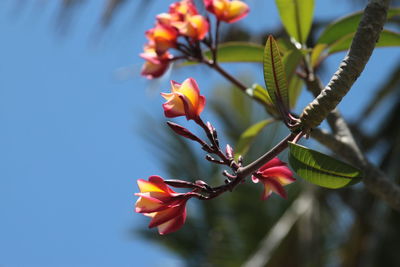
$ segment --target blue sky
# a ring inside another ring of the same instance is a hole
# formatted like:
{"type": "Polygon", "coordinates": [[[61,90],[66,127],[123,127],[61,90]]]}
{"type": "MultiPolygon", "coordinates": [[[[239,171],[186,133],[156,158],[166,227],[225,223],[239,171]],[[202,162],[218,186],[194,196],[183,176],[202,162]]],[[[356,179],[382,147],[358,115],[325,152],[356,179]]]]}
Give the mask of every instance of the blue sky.
{"type": "MultiPolygon", "coordinates": [[[[26,266],[176,266],[179,259],[156,245],[129,234],[133,226],[144,227],[148,220],[132,212],[135,199],[132,194],[136,191],[136,179],[147,177],[152,174],[164,174],[149,146],[139,132],[145,113],[159,118],[162,113],[159,90],[168,90],[168,78],[154,83],[149,83],[138,74],[142,62],[138,56],[145,40],[142,32],[152,26],[153,17],[167,8],[172,1],[165,1],[148,11],[149,15],[137,23],[127,8],[105,33],[96,39],[96,23],[103,5],[102,1],[91,1],[74,18],[69,32],[64,38],[58,34],[54,26],[58,9],[58,1],[26,1],[25,8],[15,9],[15,0],[2,0],[0,4],[0,31],[2,38],[0,45],[0,126],[0,267],[26,266]]],[[[384,69],[379,66],[393,64],[399,60],[399,49],[382,49],[374,55],[363,76],[359,79],[350,96],[340,105],[346,111],[344,115],[352,116],[351,110],[361,107],[366,97],[381,81],[384,69]]],[[[275,7],[267,0],[242,23],[259,32],[263,27],[272,28],[279,24],[275,7]]],[[[335,18],[352,10],[345,0],[339,1],[317,1],[316,17],[335,18]]],[[[202,87],[222,79],[214,73],[207,82],[203,77],[208,73],[204,68],[189,69],[171,73],[171,78],[180,81],[189,76],[194,76],[202,87]]],[[[329,68],[333,71],[344,54],[329,59],[329,68]]],[[[310,99],[307,95],[301,99],[300,106],[310,99]]],[[[240,66],[233,66],[231,71],[240,71],[240,66]]],[[[254,1],[248,1],[254,7],[254,1]]],[[[209,95],[209,88],[204,90],[209,95]]]]}

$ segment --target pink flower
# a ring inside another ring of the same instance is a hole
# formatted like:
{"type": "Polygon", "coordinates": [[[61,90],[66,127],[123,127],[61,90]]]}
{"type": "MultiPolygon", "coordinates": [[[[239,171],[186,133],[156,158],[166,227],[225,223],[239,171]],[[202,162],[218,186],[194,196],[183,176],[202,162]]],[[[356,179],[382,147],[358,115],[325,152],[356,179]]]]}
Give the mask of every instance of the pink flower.
{"type": "Polygon", "coordinates": [[[141,193],[135,193],[139,198],[136,203],[135,211],[143,214],[152,218],[149,225],[149,228],[156,227],[158,228],[158,232],[162,235],[177,231],[183,226],[186,218],[186,202],[191,197],[190,193],[183,194],[181,193],[177,193],[168,187],[160,176],[151,176],[148,181],[141,179],[138,180],[138,185],[141,193]]]}
{"type": "Polygon", "coordinates": [[[196,40],[200,40],[204,39],[209,30],[209,24],[207,20],[202,16],[198,12],[192,0],[182,0],[182,1],[171,4],[169,11],[169,13],[162,13],[157,16],[157,20],[160,24],[174,27],[178,30],[180,34],[194,39],[196,40]]]}
{"type": "Polygon", "coordinates": [[[190,16],[197,15],[198,13],[197,9],[192,0],[181,0],[180,2],[176,2],[170,5],[169,9],[169,13],[172,14],[177,15],[182,17],[181,21],[182,19],[183,21],[183,17],[187,15],[190,16]]]}
{"type": "Polygon", "coordinates": [[[141,57],[146,60],[142,68],[141,75],[146,76],[146,78],[150,79],[157,78],[163,75],[167,70],[169,66],[170,62],[173,57],[168,51],[160,55],[158,54],[157,53],[153,47],[149,45],[146,45],[144,49],[144,53],[141,53],[140,56],[141,57]]]}
{"type": "Polygon", "coordinates": [[[146,32],[146,36],[149,41],[149,43],[155,50],[158,54],[162,54],[166,52],[169,48],[173,48],[176,47],[177,39],[178,35],[178,31],[173,27],[161,24],[156,24],[156,26],[147,31],[146,32]]]}
{"type": "Polygon", "coordinates": [[[241,19],[247,15],[249,11],[249,8],[246,3],[236,0],[203,0],[207,10],[215,15],[217,19],[228,23],[232,23],[237,21],[241,19]]]}
{"type": "Polygon", "coordinates": [[[176,27],[182,35],[192,38],[196,40],[200,40],[204,39],[207,34],[209,30],[209,24],[208,22],[203,16],[199,15],[196,15],[192,16],[187,16],[185,20],[181,22],[176,22],[171,24],[176,27]]]}
{"type": "Polygon", "coordinates": [[[205,104],[205,97],[201,95],[198,86],[196,82],[193,78],[188,78],[181,84],[171,80],[171,93],[160,93],[167,101],[163,106],[165,116],[171,118],[171,117],[186,116],[187,120],[191,119],[196,120],[204,108],[205,104]]]}
{"type": "Polygon", "coordinates": [[[284,186],[289,184],[295,181],[295,180],[291,171],[287,166],[287,164],[281,161],[279,158],[275,157],[275,158],[268,162],[259,169],[252,177],[253,182],[258,183],[259,181],[263,183],[264,187],[262,198],[264,200],[268,198],[274,192],[284,198],[287,198],[287,195],[284,189],[284,186]]]}

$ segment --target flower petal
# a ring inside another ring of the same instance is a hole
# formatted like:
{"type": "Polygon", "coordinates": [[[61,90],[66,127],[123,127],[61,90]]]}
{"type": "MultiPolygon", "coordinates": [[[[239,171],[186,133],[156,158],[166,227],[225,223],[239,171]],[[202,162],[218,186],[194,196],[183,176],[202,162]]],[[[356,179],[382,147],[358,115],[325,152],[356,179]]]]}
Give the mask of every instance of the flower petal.
{"type": "Polygon", "coordinates": [[[146,61],[143,66],[141,71],[141,75],[145,76],[146,78],[151,79],[157,78],[161,76],[165,73],[169,66],[169,62],[164,63],[160,62],[156,63],[154,61],[148,60],[150,61],[146,61]]]}
{"type": "Polygon", "coordinates": [[[259,172],[262,176],[267,177],[287,177],[289,178],[293,176],[292,172],[291,171],[288,167],[284,166],[275,166],[277,167],[272,167],[259,172]]]}
{"type": "Polygon", "coordinates": [[[241,1],[234,0],[229,3],[229,7],[226,13],[225,17],[225,21],[229,23],[232,23],[237,21],[241,19],[245,16],[246,16],[249,11],[247,4],[241,1]]]}
{"type": "Polygon", "coordinates": [[[164,188],[160,187],[159,184],[152,183],[152,182],[141,179],[138,179],[137,183],[141,193],[150,192],[165,192],[164,188]]]}
{"type": "Polygon", "coordinates": [[[184,104],[181,98],[178,93],[173,93],[169,94],[161,93],[161,94],[164,98],[168,98],[168,101],[162,105],[164,112],[165,116],[171,118],[185,115],[185,109],[184,104]]]}
{"type": "Polygon", "coordinates": [[[286,166],[286,163],[285,163],[278,158],[276,157],[274,158],[273,159],[269,161],[265,164],[259,169],[260,172],[264,171],[266,169],[277,166],[286,166]]]}
{"type": "Polygon", "coordinates": [[[287,197],[286,191],[285,190],[283,186],[277,181],[273,179],[268,179],[268,182],[272,191],[276,193],[281,196],[281,197],[286,199],[287,197]]]}
{"type": "Polygon", "coordinates": [[[149,199],[144,197],[140,197],[137,201],[135,205],[135,212],[140,213],[151,213],[160,211],[168,208],[168,206],[161,202],[153,201],[149,199]]]}
{"type": "Polygon", "coordinates": [[[266,182],[263,182],[264,188],[262,195],[262,200],[265,200],[269,198],[272,193],[272,191],[270,183],[266,182]]]}
{"type": "Polygon", "coordinates": [[[258,183],[260,180],[256,177],[253,175],[251,178],[254,183],[258,183]]]}
{"type": "Polygon", "coordinates": [[[158,228],[159,234],[163,235],[171,233],[176,231],[180,229],[183,225],[186,219],[186,209],[181,215],[162,224],[158,226],[158,228]]]}
{"type": "Polygon", "coordinates": [[[187,98],[193,106],[195,109],[198,105],[198,103],[200,92],[198,86],[196,82],[193,78],[188,78],[182,83],[179,89],[179,93],[187,97],[187,98]]]}
{"type": "Polygon", "coordinates": [[[156,213],[152,219],[149,225],[149,228],[155,227],[160,225],[182,214],[185,210],[185,208],[186,200],[183,200],[179,205],[157,212],[156,213]]]}

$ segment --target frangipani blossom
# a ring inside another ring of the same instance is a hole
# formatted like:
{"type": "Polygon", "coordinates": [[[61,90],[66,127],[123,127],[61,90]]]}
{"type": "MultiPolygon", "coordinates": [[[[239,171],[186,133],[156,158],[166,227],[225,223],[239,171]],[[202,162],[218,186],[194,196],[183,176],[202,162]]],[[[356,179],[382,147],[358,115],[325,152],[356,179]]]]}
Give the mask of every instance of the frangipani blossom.
{"type": "Polygon", "coordinates": [[[149,225],[149,228],[157,227],[159,234],[164,235],[179,230],[184,224],[186,217],[186,202],[191,197],[190,193],[183,194],[181,193],[177,193],[168,187],[160,176],[151,176],[148,181],[141,179],[138,180],[138,185],[141,193],[135,193],[139,198],[136,203],[135,211],[143,214],[152,218],[149,225]]]}
{"type": "Polygon", "coordinates": [[[172,23],[173,26],[177,28],[182,35],[192,38],[196,40],[200,40],[204,39],[207,34],[209,30],[209,24],[208,22],[203,16],[199,15],[195,15],[193,16],[189,16],[184,20],[186,21],[172,23]]]}
{"type": "Polygon", "coordinates": [[[163,106],[165,116],[170,118],[175,117],[182,116],[186,116],[187,120],[191,119],[196,120],[204,108],[206,102],[205,97],[200,95],[200,91],[196,82],[193,78],[188,78],[181,84],[171,80],[171,93],[160,93],[167,101],[163,106]]]}
{"type": "Polygon", "coordinates": [[[284,198],[287,198],[287,195],[284,186],[289,184],[295,181],[295,180],[291,171],[287,166],[286,163],[282,162],[279,158],[275,157],[275,158],[268,162],[259,169],[252,177],[254,183],[262,182],[264,186],[264,189],[262,197],[263,200],[267,199],[270,195],[274,192],[284,198]]]}
{"type": "Polygon", "coordinates": [[[168,51],[164,53],[161,55],[157,54],[157,53],[154,48],[148,45],[144,47],[144,53],[139,54],[141,57],[146,60],[142,68],[141,74],[149,79],[157,78],[163,75],[167,70],[169,66],[170,62],[173,57],[168,51]]]}
{"type": "Polygon", "coordinates": [[[191,16],[199,14],[195,5],[192,0],[181,0],[180,2],[176,2],[170,5],[169,9],[169,13],[171,14],[178,15],[183,17],[186,16],[191,16]]]}
{"type": "Polygon", "coordinates": [[[180,34],[194,39],[196,40],[200,40],[204,39],[209,30],[209,24],[205,17],[199,14],[194,4],[191,0],[181,0],[183,1],[171,4],[170,8],[169,13],[162,13],[157,16],[157,20],[160,24],[168,26],[174,27],[178,30],[180,34]]]}
{"type": "Polygon", "coordinates": [[[164,53],[170,48],[176,47],[176,44],[178,35],[178,31],[173,27],[165,25],[159,24],[158,23],[155,27],[147,31],[146,32],[146,36],[149,41],[149,44],[155,48],[155,50],[158,54],[162,54],[164,53]]]}
{"type": "Polygon", "coordinates": [[[247,15],[249,11],[249,8],[246,3],[238,0],[203,0],[207,10],[215,15],[217,19],[228,23],[232,23],[237,21],[241,19],[247,15]]]}

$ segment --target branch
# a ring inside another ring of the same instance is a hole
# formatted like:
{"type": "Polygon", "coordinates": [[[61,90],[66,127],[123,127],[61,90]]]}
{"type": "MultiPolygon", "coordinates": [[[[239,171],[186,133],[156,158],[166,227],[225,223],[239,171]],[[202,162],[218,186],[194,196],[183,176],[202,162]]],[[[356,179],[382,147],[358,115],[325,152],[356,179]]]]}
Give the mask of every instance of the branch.
{"type": "Polygon", "coordinates": [[[301,123],[305,130],[309,130],[318,126],[338,104],[350,89],[363,70],[371,55],[387,17],[387,12],[389,4],[389,0],[370,0],[366,8],[351,45],[349,52],[342,61],[338,69],[322,92],[304,109],[300,117],[301,123]]]}
{"type": "Polygon", "coordinates": [[[362,170],[364,174],[363,181],[368,190],[388,203],[392,208],[400,211],[400,187],[388,179],[382,171],[372,165],[364,156],[356,142],[346,122],[335,108],[351,87],[363,70],[371,55],[377,41],[386,19],[389,0],[371,0],[366,8],[348,53],[345,57],[340,65],[338,70],[333,76],[327,86],[321,91],[322,85],[318,78],[313,76],[307,77],[306,82],[308,88],[314,95],[318,94],[314,101],[307,106],[300,117],[303,126],[306,131],[316,127],[326,118],[335,135],[334,136],[315,128],[311,133],[314,138],[322,144],[330,148],[331,150],[362,170]]]}

